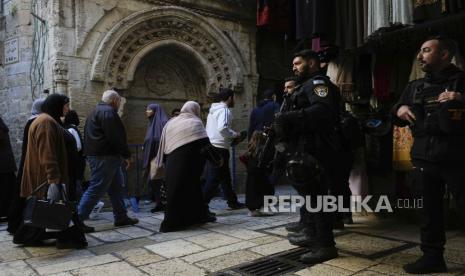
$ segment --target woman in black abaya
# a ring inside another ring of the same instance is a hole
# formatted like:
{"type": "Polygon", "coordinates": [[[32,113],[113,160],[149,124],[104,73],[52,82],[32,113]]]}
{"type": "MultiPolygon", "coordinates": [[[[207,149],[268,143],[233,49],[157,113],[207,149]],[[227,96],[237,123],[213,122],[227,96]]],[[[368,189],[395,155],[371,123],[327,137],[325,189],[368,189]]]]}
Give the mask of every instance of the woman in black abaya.
{"type": "Polygon", "coordinates": [[[198,103],[190,101],[185,103],[181,111],[180,115],[168,121],[163,131],[158,154],[156,160],[157,168],[165,168],[165,177],[167,189],[167,202],[164,219],[160,227],[161,232],[179,231],[195,224],[216,221],[215,217],[210,215],[208,211],[208,206],[204,203],[201,187],[200,179],[206,159],[219,163],[223,161],[216,155],[212,148],[203,124],[200,118],[200,107],[198,103]]]}

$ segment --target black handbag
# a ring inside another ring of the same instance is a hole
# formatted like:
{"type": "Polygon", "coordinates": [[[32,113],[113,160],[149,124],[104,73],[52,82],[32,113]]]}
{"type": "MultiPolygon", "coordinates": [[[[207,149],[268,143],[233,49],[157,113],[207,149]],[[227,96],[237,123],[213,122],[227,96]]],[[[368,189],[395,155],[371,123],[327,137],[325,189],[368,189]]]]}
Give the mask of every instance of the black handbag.
{"type": "Polygon", "coordinates": [[[25,209],[23,215],[24,225],[40,228],[44,228],[56,230],[64,230],[68,228],[72,217],[72,208],[66,199],[66,195],[61,185],[58,185],[62,195],[62,200],[58,201],[39,199],[36,195],[36,193],[48,185],[46,181],[32,192],[30,197],[27,200],[25,209]]]}

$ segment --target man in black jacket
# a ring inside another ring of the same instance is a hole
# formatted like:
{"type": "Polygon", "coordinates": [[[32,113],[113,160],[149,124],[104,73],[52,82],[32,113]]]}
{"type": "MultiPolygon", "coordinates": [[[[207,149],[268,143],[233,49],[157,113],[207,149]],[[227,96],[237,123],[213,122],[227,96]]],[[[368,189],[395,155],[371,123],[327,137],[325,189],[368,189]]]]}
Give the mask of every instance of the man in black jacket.
{"type": "Polygon", "coordinates": [[[252,111],[250,117],[248,132],[248,140],[250,140],[252,136],[254,131],[263,131],[265,127],[270,127],[273,121],[275,112],[278,112],[280,107],[278,103],[276,103],[274,99],[275,95],[274,91],[271,89],[269,89],[264,92],[264,99],[258,103],[256,107],[252,111]]]}
{"type": "Polygon", "coordinates": [[[423,70],[426,74],[424,78],[409,83],[399,101],[393,108],[393,118],[395,123],[400,126],[409,125],[413,131],[414,143],[411,152],[412,161],[414,165],[414,172],[415,182],[421,186],[423,201],[424,222],[421,228],[421,248],[423,252],[423,256],[415,262],[404,266],[404,270],[409,273],[422,274],[448,271],[443,256],[445,241],[443,199],[446,182],[449,190],[453,192],[462,220],[465,206],[465,188],[464,184],[465,174],[465,101],[463,94],[465,90],[465,73],[450,63],[457,49],[454,41],[444,37],[435,37],[423,43],[417,57],[423,70]]]}
{"type": "Polygon", "coordinates": [[[111,199],[115,221],[115,226],[132,225],[138,223],[138,219],[128,218],[126,208],[124,203],[122,165],[128,167],[130,163],[130,154],[126,139],[126,132],[122,122],[117,112],[120,106],[120,102],[121,98],[117,92],[112,90],[108,90],[103,93],[102,100],[87,118],[84,131],[84,152],[91,169],[91,176],[89,186],[81,198],[78,209],[78,213],[81,220],[87,219],[93,208],[106,191],[111,199]]]}
{"type": "MultiPolygon", "coordinates": [[[[341,146],[336,131],[340,110],[338,89],[325,75],[320,72],[320,63],[318,55],[314,52],[309,50],[305,50],[294,54],[293,69],[298,79],[298,84],[290,98],[290,105],[288,110],[277,114],[275,125],[284,127],[280,130],[277,126],[277,135],[285,138],[281,139],[288,145],[288,151],[287,175],[295,184],[294,186],[301,196],[311,196],[311,206],[315,209],[318,196],[327,195],[330,184],[326,172],[341,146]]],[[[302,236],[288,238],[290,242],[298,245],[311,247],[312,251],[301,256],[300,260],[305,263],[320,263],[338,256],[332,231],[332,222],[333,214],[319,210],[314,212],[305,212],[308,217],[305,221],[307,232],[302,236]]]]}

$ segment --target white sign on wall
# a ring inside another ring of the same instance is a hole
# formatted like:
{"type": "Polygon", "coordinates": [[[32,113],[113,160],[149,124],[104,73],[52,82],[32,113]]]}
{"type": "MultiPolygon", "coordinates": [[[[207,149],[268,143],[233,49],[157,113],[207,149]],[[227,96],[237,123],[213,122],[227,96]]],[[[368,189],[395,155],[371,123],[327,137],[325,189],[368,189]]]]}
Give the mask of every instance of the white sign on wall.
{"type": "Polygon", "coordinates": [[[19,47],[18,38],[15,38],[5,41],[4,48],[4,50],[5,64],[9,64],[18,62],[19,60],[19,47]]]}
{"type": "Polygon", "coordinates": [[[3,8],[2,15],[5,16],[9,15],[11,13],[12,5],[12,1],[10,0],[2,0],[3,2],[3,8]]]}

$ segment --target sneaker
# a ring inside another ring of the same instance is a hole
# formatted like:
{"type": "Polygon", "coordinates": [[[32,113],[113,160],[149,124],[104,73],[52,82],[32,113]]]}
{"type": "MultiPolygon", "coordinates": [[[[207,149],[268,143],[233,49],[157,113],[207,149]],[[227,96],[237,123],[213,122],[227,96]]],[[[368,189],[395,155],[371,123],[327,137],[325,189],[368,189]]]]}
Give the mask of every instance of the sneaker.
{"type": "Polygon", "coordinates": [[[447,267],[444,260],[443,256],[431,257],[433,256],[427,256],[423,255],[423,256],[413,263],[407,264],[403,266],[404,271],[411,274],[419,274],[440,273],[446,273],[447,271],[447,267]]]}
{"type": "Polygon", "coordinates": [[[228,206],[229,208],[227,209],[232,210],[236,210],[245,208],[247,206],[243,203],[237,202],[233,204],[229,204],[228,206]]]}
{"type": "Polygon", "coordinates": [[[114,223],[114,226],[117,227],[123,226],[134,225],[138,223],[140,221],[136,218],[133,218],[127,217],[125,218],[120,220],[116,220],[114,223]]]}
{"type": "Polygon", "coordinates": [[[95,206],[92,211],[90,215],[89,216],[90,219],[98,219],[98,216],[104,206],[104,202],[100,201],[95,205],[95,206]]]}

